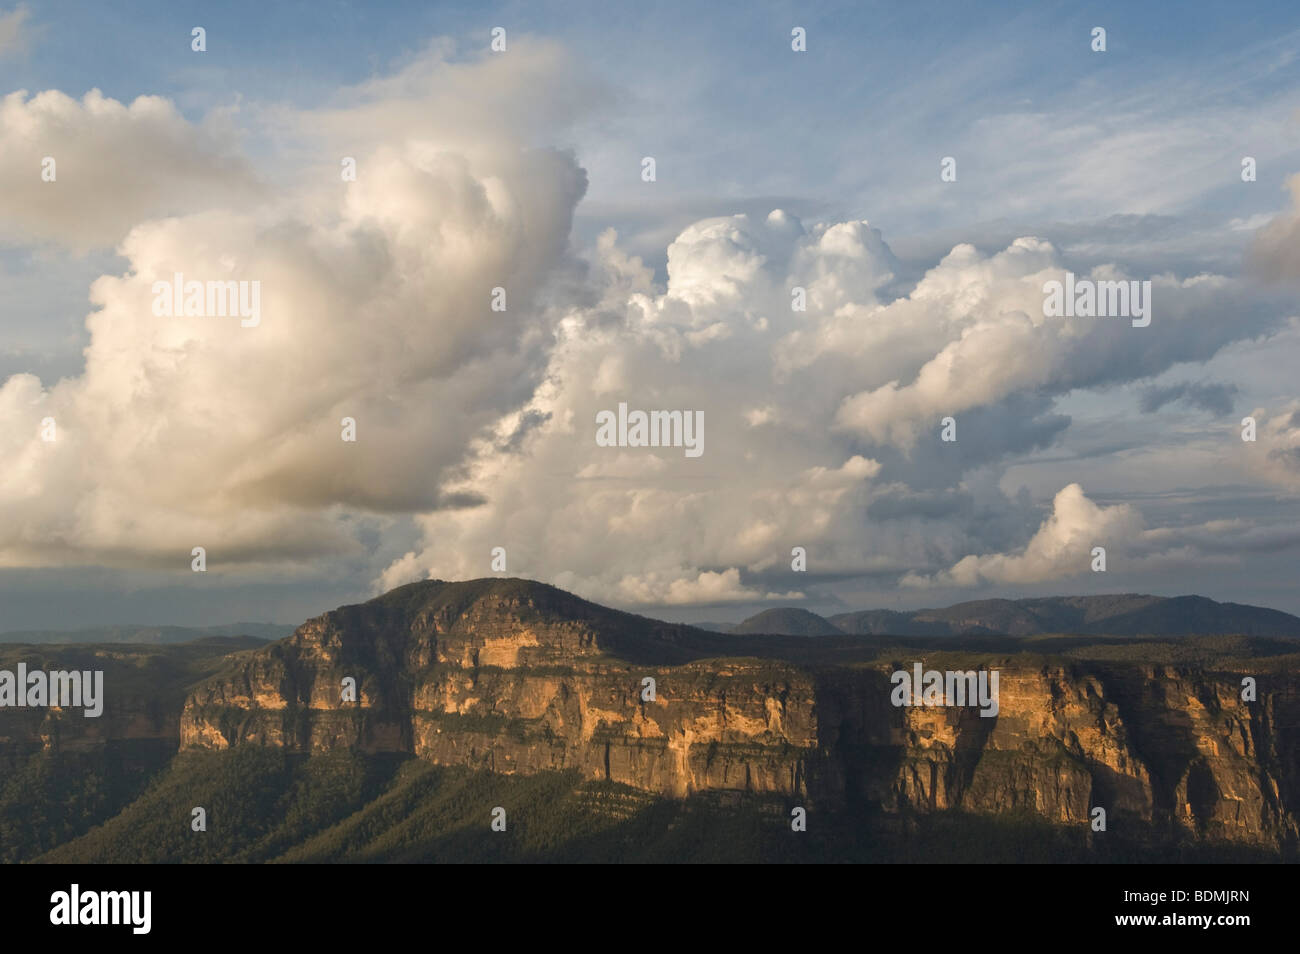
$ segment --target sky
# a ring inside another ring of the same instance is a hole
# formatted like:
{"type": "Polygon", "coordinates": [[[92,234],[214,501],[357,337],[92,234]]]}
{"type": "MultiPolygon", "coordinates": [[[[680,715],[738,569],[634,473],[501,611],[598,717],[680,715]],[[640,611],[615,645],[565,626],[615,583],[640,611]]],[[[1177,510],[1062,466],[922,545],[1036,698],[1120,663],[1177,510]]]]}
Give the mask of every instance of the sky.
{"type": "Polygon", "coordinates": [[[678,621],[733,621],[778,604],[831,613],[870,607],[919,608],[978,598],[1121,592],[1200,595],[1300,612],[1300,405],[1294,369],[1300,365],[1300,9],[1293,4],[571,3],[4,4],[0,3],[0,530],[0,631],[119,624],[293,623],[413,580],[510,575],[544,580],[605,604],[678,621]],[[1047,287],[1067,277],[1149,287],[1150,321],[1046,315],[1047,287]],[[623,404],[704,421],[698,457],[679,447],[604,446],[597,421],[623,404]],[[259,289],[257,317],[160,313],[158,284],[182,279],[259,289]]]}

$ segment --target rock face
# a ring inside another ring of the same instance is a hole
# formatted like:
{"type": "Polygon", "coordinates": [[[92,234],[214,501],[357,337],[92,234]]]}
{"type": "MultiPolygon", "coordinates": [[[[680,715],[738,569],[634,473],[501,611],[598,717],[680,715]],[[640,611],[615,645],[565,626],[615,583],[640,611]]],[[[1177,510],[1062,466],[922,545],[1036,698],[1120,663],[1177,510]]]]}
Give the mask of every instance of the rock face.
{"type": "Polygon", "coordinates": [[[991,719],[965,707],[897,707],[890,702],[890,674],[925,658],[881,659],[866,641],[840,638],[848,650],[833,662],[801,660],[807,639],[770,640],[713,634],[611,611],[539,583],[495,579],[458,583],[424,582],[312,619],[281,643],[240,657],[232,669],[190,693],[179,724],[182,749],[264,744],[309,753],[350,746],[367,752],[405,752],[436,763],[518,774],[564,768],[674,797],[711,789],[765,792],[889,813],[932,812],[1029,813],[1058,823],[1086,826],[1094,807],[1105,807],[1110,824],[1129,821],[1181,830],[1193,836],[1275,847],[1296,839],[1300,772],[1300,679],[1273,675],[1257,703],[1241,701],[1241,674],[1139,664],[1045,663],[1030,655],[993,656],[976,664],[1000,672],[999,713],[991,719]],[[343,701],[342,686],[355,679],[356,701],[343,701]]]}

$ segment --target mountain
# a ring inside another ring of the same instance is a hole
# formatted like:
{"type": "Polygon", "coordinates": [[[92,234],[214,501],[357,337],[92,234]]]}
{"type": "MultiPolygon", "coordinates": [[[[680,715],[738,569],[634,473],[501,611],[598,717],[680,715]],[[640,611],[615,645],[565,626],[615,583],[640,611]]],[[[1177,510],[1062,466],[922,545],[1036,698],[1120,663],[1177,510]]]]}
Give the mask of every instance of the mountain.
{"type": "Polygon", "coordinates": [[[1165,597],[1127,594],[1119,595],[1056,597],[1014,600],[996,599],[963,602],[946,608],[906,612],[871,610],[829,616],[829,622],[845,633],[861,635],[901,635],[928,636],[994,634],[1025,636],[1059,633],[1126,636],[1164,635],[1241,635],[1263,637],[1300,636],[1300,618],[1277,610],[1234,603],[1220,603],[1200,596],[1165,597]]]}
{"type": "MultiPolygon", "coordinates": [[[[545,585],[510,578],[457,583],[421,582],[311,620],[282,643],[242,656],[233,671],[194,690],[180,719],[182,751],[219,750],[251,745],[307,754],[351,751],[409,755],[433,764],[519,775],[561,770],[677,799],[702,792],[745,791],[833,806],[874,805],[887,812],[952,810],[997,813],[1028,809],[1057,824],[1084,824],[1094,799],[1143,824],[1157,819],[1247,840],[1291,839],[1297,827],[1291,799],[1300,799],[1300,697],[1296,675],[1276,676],[1267,706],[1241,699],[1239,670],[1261,679],[1259,662],[1232,658],[1253,653],[1296,654],[1300,643],[1193,642],[1186,637],[1125,656],[1126,646],[1104,641],[1090,651],[1101,663],[1084,665],[1078,644],[1065,639],[1054,656],[1003,640],[992,654],[970,642],[958,648],[960,668],[995,667],[1000,671],[1001,712],[991,721],[969,709],[892,706],[890,674],[918,662],[941,667],[945,655],[931,646],[884,646],[848,636],[798,637],[714,634],[606,609],[545,585]],[[346,678],[356,679],[357,702],[341,701],[340,688],[346,678]],[[1192,665],[1198,654],[1215,658],[1213,670],[1192,665]]],[[[1106,619],[1143,609],[1140,600],[1122,599],[1106,619]]]]}
{"type": "Polygon", "coordinates": [[[0,633],[0,644],[86,644],[109,643],[140,644],[178,644],[211,637],[250,637],[266,642],[280,639],[292,633],[295,627],[287,625],[263,623],[237,623],[206,627],[120,625],[88,628],[70,631],[36,630],[11,631],[0,633]]]}
{"type": "Polygon", "coordinates": [[[229,861],[628,860],[864,861],[869,860],[1294,860],[1300,856],[1300,640],[1273,636],[1063,636],[817,637],[717,634],[612,610],[538,582],[497,578],[460,582],[425,581],[310,619],[284,640],[268,646],[0,647],[0,663],[104,665],[108,709],[102,722],[59,710],[0,709],[0,847],[6,859],[63,862],[229,861]],[[891,676],[918,664],[924,669],[998,672],[998,712],[986,719],[975,706],[895,705],[891,676]],[[809,837],[790,837],[791,812],[806,810],[809,837]],[[205,807],[209,831],[192,836],[189,812],[205,807]],[[508,838],[488,828],[497,807],[509,817],[508,838]],[[1108,814],[1106,834],[1089,826],[1097,806],[1108,814]],[[148,759],[126,745],[153,744],[148,759]],[[1246,677],[1257,683],[1258,697],[1242,691],[1246,677]]]}
{"type": "Polygon", "coordinates": [[[840,635],[842,631],[822,617],[807,610],[795,608],[773,608],[761,612],[748,618],[729,630],[734,634],[765,634],[795,636],[813,636],[840,635]]]}

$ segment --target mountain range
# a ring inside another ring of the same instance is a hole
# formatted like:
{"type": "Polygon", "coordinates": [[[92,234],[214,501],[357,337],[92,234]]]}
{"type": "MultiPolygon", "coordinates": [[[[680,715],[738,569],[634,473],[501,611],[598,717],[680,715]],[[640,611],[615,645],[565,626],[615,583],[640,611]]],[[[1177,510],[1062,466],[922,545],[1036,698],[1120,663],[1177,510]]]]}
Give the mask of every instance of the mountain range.
{"type": "MultiPolygon", "coordinates": [[[[531,580],[492,578],[462,582],[424,581],[317,616],[274,644],[227,636],[180,644],[2,645],[0,668],[103,669],[104,714],[93,720],[72,709],[0,708],[0,859],[49,862],[474,861],[918,861],[1296,861],[1300,844],[1300,640],[1286,635],[968,635],[908,636],[722,634],[620,612],[531,580]],[[970,705],[898,705],[892,676],[922,670],[999,673],[999,706],[991,719],[970,705]],[[192,828],[195,808],[204,808],[205,830],[192,828]]],[[[1123,597],[1109,615],[1088,617],[1088,605],[1064,602],[1089,625],[1134,619],[1154,598],[1123,597]]],[[[801,612],[770,619],[818,630],[801,612]]]]}
{"type": "Polygon", "coordinates": [[[1018,599],[990,599],[962,602],[945,608],[898,611],[879,609],[842,613],[826,617],[798,608],[767,609],[733,626],[713,623],[699,626],[717,632],[800,636],[851,635],[906,635],[910,636],[1087,634],[1125,636],[1192,635],[1300,636],[1300,618],[1277,610],[1229,602],[1223,603],[1199,596],[1163,597],[1133,594],[1018,599]]]}
{"type": "MultiPolygon", "coordinates": [[[[766,609],[737,624],[710,622],[691,623],[694,628],[715,633],[803,636],[860,635],[897,635],[901,636],[1094,634],[1099,635],[1205,635],[1300,636],[1300,617],[1267,608],[1235,603],[1222,603],[1199,596],[1163,597],[1132,594],[1055,597],[1013,600],[995,599],[962,602],[945,608],[902,611],[879,609],[841,613],[825,617],[802,608],[786,607],[766,609]]],[[[294,625],[248,622],[199,627],[122,624],[70,630],[25,630],[0,632],[0,643],[57,644],[123,643],[128,644],[179,644],[214,636],[245,636],[272,642],[293,633],[294,625]]]]}

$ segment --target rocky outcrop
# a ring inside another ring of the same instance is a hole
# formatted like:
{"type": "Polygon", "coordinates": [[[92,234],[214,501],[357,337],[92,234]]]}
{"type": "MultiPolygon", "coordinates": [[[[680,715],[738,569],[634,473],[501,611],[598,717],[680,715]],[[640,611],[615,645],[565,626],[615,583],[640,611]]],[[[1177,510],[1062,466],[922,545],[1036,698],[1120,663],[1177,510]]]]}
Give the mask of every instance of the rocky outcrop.
{"type": "Polygon", "coordinates": [[[923,658],[881,658],[871,643],[843,638],[849,649],[832,663],[800,659],[806,639],[790,638],[786,645],[675,627],[599,607],[552,588],[514,579],[453,584],[430,581],[310,620],[283,642],[243,657],[229,671],[197,688],[186,701],[179,725],[182,748],[218,748],[255,743],[314,753],[346,746],[368,752],[405,752],[435,763],[519,774],[564,768],[674,797],[707,790],[749,790],[900,814],[958,810],[981,813],[1027,813],[1062,824],[1087,826],[1094,807],[1105,807],[1109,819],[1177,829],[1193,836],[1272,846],[1295,839],[1300,762],[1300,704],[1294,679],[1277,676],[1258,702],[1241,701],[1240,674],[1134,664],[1047,663],[1032,655],[989,656],[974,664],[1000,672],[999,712],[990,719],[967,707],[894,707],[889,675],[923,658]],[[347,679],[355,680],[355,700],[343,693],[347,679]]]}

